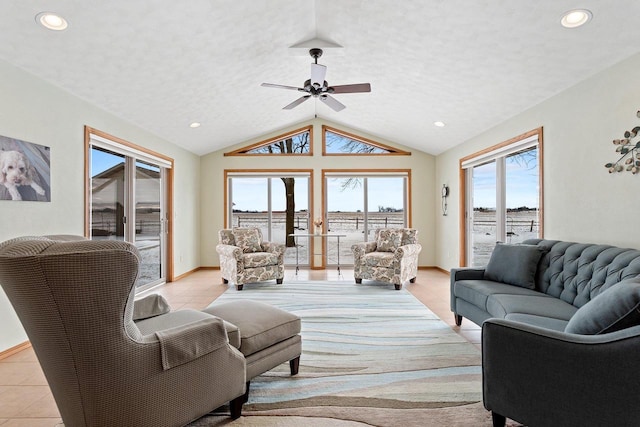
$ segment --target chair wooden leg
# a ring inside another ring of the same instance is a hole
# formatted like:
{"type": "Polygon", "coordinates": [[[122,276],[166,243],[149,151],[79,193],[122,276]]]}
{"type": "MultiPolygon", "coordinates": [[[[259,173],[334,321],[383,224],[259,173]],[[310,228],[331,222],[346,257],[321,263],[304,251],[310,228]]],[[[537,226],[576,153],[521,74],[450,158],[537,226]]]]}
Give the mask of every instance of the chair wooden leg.
{"type": "Polygon", "coordinates": [[[396,290],[400,290],[402,288],[402,284],[394,284],[396,290]]]}
{"type": "Polygon", "coordinates": [[[355,283],[357,284],[361,284],[362,282],[362,278],[355,278],[355,283]]]}
{"type": "Polygon", "coordinates": [[[239,292],[240,291],[243,289],[243,285],[241,284],[237,285],[236,284],[236,288],[239,292]]]}
{"type": "Polygon", "coordinates": [[[493,427],[504,427],[506,423],[506,417],[496,413],[492,411],[492,417],[493,427]]]}
{"type": "Polygon", "coordinates": [[[299,368],[300,356],[297,357],[289,361],[290,365],[291,376],[296,375],[297,375],[299,371],[299,368]]]}
{"type": "Polygon", "coordinates": [[[235,420],[241,416],[242,408],[243,405],[245,401],[244,402],[244,398],[244,394],[232,400],[229,404],[230,408],[231,418],[235,420]]]}
{"type": "Polygon", "coordinates": [[[281,277],[280,279],[276,279],[276,284],[281,284],[283,283],[283,279],[281,277]]]}
{"type": "Polygon", "coordinates": [[[416,279],[416,277],[410,279],[410,283],[415,283],[416,279]]]}
{"type": "Polygon", "coordinates": [[[243,403],[245,403],[248,401],[250,386],[250,381],[248,381],[247,380],[245,389],[246,389],[245,393],[243,396],[243,403]]]}
{"type": "Polygon", "coordinates": [[[222,278],[222,283],[224,284],[228,284],[228,280],[224,278],[222,278]]]}

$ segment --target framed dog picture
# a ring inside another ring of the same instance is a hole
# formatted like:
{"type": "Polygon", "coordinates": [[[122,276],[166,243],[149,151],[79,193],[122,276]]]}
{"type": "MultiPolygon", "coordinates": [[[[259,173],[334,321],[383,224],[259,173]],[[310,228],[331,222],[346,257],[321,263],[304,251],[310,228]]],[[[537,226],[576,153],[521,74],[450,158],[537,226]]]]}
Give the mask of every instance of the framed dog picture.
{"type": "Polygon", "coordinates": [[[2,136],[0,136],[0,200],[21,201],[38,201],[51,202],[50,185],[50,147],[2,136]]]}

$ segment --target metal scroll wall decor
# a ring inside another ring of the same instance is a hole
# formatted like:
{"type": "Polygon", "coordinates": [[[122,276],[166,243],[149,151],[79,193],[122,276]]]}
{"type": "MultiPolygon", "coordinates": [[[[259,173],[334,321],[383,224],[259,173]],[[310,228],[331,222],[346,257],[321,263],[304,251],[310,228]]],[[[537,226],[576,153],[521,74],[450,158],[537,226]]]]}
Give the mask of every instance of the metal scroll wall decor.
{"type": "MultiPolygon", "coordinates": [[[[622,156],[614,163],[608,163],[604,165],[608,169],[609,173],[629,171],[633,174],[637,174],[640,173],[640,141],[634,143],[633,140],[640,132],[640,126],[636,126],[630,131],[625,131],[623,139],[614,139],[612,144],[616,145],[616,152],[622,156]]],[[[640,109],[637,113],[637,117],[640,118],[640,109]]]]}

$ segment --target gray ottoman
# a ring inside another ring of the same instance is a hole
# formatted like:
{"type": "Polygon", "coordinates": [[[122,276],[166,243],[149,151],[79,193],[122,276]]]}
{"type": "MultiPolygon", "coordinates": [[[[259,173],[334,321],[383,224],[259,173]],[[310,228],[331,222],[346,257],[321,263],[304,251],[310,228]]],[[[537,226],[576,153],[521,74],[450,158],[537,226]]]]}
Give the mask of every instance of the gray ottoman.
{"type": "Polygon", "coordinates": [[[286,311],[261,302],[250,300],[243,300],[211,305],[202,311],[211,314],[224,320],[230,343],[244,354],[246,361],[246,377],[247,385],[245,398],[248,397],[250,380],[259,375],[289,360],[291,375],[296,375],[298,371],[301,352],[301,339],[300,335],[301,323],[299,317],[286,311]]]}

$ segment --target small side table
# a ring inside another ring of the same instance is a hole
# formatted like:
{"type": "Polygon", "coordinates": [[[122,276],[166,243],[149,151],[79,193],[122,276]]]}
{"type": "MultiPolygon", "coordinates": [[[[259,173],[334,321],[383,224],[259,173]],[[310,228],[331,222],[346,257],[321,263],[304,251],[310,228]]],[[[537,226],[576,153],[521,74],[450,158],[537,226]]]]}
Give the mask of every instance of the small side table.
{"type": "MultiPolygon", "coordinates": [[[[333,237],[337,238],[337,270],[339,275],[341,274],[340,269],[340,237],[348,237],[343,234],[289,234],[288,237],[293,237],[296,247],[296,275],[298,274],[299,268],[299,262],[297,238],[302,237],[310,238],[313,237],[318,237],[323,239],[327,239],[333,237]]],[[[313,255],[324,255],[328,261],[327,254],[317,254],[313,253],[313,255]]]]}

